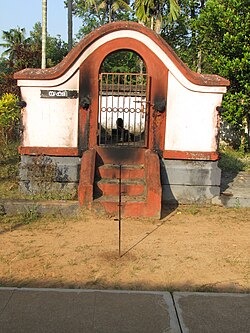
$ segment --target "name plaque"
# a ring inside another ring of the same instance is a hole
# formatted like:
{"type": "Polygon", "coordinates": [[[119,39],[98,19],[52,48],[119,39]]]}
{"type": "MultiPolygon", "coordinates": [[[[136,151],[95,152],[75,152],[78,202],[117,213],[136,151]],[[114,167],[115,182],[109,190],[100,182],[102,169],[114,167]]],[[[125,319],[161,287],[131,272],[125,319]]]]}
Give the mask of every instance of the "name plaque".
{"type": "Polygon", "coordinates": [[[41,93],[40,96],[42,98],[51,98],[70,99],[74,99],[78,98],[78,91],[76,90],[41,90],[40,93],[41,93]]]}

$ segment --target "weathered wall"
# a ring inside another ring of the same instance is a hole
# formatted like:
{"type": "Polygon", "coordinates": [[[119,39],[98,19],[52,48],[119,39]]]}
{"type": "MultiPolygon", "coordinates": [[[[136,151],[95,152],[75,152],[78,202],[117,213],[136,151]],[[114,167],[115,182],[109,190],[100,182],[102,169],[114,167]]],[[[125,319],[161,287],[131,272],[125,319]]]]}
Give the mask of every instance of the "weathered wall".
{"type": "MultiPolygon", "coordinates": [[[[43,86],[44,81],[34,81],[32,87],[32,82],[28,82],[30,86],[25,86],[21,87],[22,99],[27,102],[27,106],[22,111],[23,133],[23,146],[54,147],[76,147],[78,143],[78,113],[79,103],[78,98],[71,99],[61,98],[40,98],[41,90],[49,90],[53,89],[60,90],[78,90],[79,86],[79,72],[77,71],[72,77],[65,82],[55,86],[43,86]]],[[[50,83],[47,80],[47,85],[50,83]]]]}
{"type": "Polygon", "coordinates": [[[217,150],[218,120],[218,112],[215,108],[221,104],[223,93],[207,92],[205,88],[201,91],[192,90],[182,85],[171,72],[169,74],[166,126],[165,146],[165,150],[192,151],[201,151],[208,152],[217,150]]]}
{"type": "Polygon", "coordinates": [[[71,157],[37,156],[22,155],[19,170],[19,185],[22,192],[26,194],[44,194],[42,195],[54,194],[58,197],[62,197],[69,194],[69,198],[77,197],[77,189],[79,181],[80,167],[81,159],[78,157],[71,157]]]}
{"type": "Polygon", "coordinates": [[[171,160],[165,160],[161,159],[161,173],[162,195],[162,201],[168,203],[174,204],[178,203],[183,204],[188,204],[195,203],[200,204],[211,203],[212,199],[220,194],[220,187],[221,171],[218,166],[216,161],[193,161],[171,160]]]}

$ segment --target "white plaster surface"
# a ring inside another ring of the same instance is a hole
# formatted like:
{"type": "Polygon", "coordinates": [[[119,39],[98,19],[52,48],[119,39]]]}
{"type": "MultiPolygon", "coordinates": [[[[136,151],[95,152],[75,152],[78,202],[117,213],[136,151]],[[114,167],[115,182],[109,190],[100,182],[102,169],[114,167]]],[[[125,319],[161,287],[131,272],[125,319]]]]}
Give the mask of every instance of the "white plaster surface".
{"type": "MultiPolygon", "coordinates": [[[[49,99],[40,97],[40,92],[43,87],[21,87],[22,100],[26,101],[27,105],[22,111],[24,132],[23,133],[23,146],[56,147],[77,147],[78,121],[78,110],[79,104],[78,99],[50,98],[49,99]]],[[[79,90],[79,72],[77,72],[70,80],[55,89],[69,89],[79,90]]]]}
{"type": "Polygon", "coordinates": [[[165,146],[165,150],[196,151],[203,151],[207,152],[214,151],[217,149],[216,137],[218,129],[217,128],[217,112],[216,107],[220,105],[223,95],[222,93],[196,92],[187,89],[169,72],[167,107],[166,127],[165,146]]]}

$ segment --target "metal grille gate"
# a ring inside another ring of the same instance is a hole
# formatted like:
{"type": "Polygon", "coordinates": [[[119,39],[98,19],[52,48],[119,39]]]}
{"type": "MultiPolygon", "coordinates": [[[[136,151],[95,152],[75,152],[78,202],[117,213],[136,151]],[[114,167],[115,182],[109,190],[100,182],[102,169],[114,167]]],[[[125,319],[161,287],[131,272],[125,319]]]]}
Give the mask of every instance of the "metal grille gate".
{"type": "Polygon", "coordinates": [[[149,93],[149,77],[147,74],[133,73],[101,73],[99,77],[99,137],[98,139],[99,145],[106,146],[125,146],[146,147],[147,145],[149,103],[148,99],[149,93]]]}

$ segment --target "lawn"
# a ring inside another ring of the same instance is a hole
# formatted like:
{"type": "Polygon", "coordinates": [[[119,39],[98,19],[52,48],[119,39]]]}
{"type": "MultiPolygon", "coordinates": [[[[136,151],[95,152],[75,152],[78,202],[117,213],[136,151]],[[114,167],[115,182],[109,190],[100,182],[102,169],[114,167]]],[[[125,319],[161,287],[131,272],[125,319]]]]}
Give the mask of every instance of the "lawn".
{"type": "Polygon", "coordinates": [[[114,219],[97,216],[87,211],[82,211],[77,217],[55,216],[47,216],[39,217],[35,211],[20,216],[10,217],[0,217],[0,236],[1,240],[0,255],[0,286],[80,288],[159,290],[213,291],[250,292],[250,246],[249,242],[250,222],[250,209],[237,208],[231,209],[214,206],[208,207],[180,206],[161,220],[131,219],[122,219],[122,245],[121,258],[118,254],[118,223],[114,219]]]}
{"type": "MultiPolygon", "coordinates": [[[[118,225],[114,219],[97,216],[85,210],[74,217],[60,216],[60,214],[40,217],[35,208],[21,215],[13,216],[0,216],[0,286],[56,287],[130,289],[163,290],[229,291],[250,292],[250,262],[249,255],[250,209],[236,208],[230,209],[216,206],[202,207],[192,206],[180,206],[161,220],[129,219],[122,220],[122,257],[118,256],[118,225]]],[[[17,143],[11,143],[8,147],[0,146],[0,198],[16,198],[25,197],[18,192],[18,170],[19,156],[17,150],[17,143]]],[[[237,171],[244,170],[250,173],[250,155],[243,156],[228,149],[223,151],[220,166],[223,171],[237,171]]]]}

